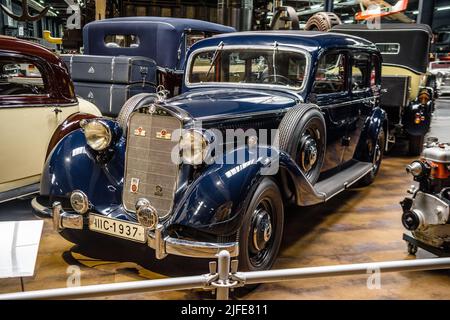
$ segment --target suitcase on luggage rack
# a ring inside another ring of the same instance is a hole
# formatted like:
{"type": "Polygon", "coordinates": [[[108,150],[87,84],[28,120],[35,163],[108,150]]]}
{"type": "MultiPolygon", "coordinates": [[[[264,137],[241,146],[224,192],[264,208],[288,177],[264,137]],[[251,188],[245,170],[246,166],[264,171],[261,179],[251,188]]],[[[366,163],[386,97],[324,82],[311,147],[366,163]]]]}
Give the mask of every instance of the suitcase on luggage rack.
{"type": "Polygon", "coordinates": [[[126,100],[132,96],[143,92],[154,93],[156,90],[155,86],[148,84],[137,83],[133,84],[110,84],[104,83],[82,82],[74,82],[76,94],[81,97],[93,103],[99,108],[103,115],[115,117],[117,116],[126,100]]]}
{"type": "Polygon", "coordinates": [[[132,56],[107,56],[85,55],[60,55],[66,64],[74,82],[88,82],[107,83],[122,84],[143,83],[156,84],[156,77],[157,69],[155,61],[149,58],[132,56]]]}

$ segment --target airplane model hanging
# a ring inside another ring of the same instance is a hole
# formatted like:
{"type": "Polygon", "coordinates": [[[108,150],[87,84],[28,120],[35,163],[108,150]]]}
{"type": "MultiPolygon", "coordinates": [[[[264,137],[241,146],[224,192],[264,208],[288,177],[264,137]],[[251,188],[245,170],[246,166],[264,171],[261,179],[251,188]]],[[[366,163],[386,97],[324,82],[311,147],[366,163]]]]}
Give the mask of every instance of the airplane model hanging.
{"type": "Polygon", "coordinates": [[[355,19],[359,21],[363,20],[367,20],[380,17],[388,17],[392,19],[407,23],[415,22],[402,13],[407,9],[408,4],[408,0],[400,0],[394,6],[382,0],[360,0],[361,12],[356,13],[355,19]]]}
{"type": "Polygon", "coordinates": [[[15,20],[20,21],[36,21],[41,19],[45,16],[49,9],[47,5],[44,9],[36,15],[31,15],[28,10],[28,0],[22,0],[22,14],[19,16],[14,14],[9,8],[2,4],[0,4],[1,9],[9,16],[15,20]]]}

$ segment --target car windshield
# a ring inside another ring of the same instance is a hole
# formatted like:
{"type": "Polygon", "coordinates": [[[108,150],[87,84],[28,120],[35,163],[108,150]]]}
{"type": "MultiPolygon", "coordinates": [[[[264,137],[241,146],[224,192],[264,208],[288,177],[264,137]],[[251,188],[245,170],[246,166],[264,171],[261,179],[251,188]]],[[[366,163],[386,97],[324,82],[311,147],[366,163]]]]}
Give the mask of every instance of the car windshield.
{"type": "Polygon", "coordinates": [[[213,50],[200,52],[193,57],[189,70],[188,82],[191,84],[214,83],[257,84],[279,85],[286,86],[295,89],[300,89],[304,81],[307,64],[307,60],[305,54],[299,52],[282,50],[277,48],[257,49],[228,49],[222,45],[213,50]]]}

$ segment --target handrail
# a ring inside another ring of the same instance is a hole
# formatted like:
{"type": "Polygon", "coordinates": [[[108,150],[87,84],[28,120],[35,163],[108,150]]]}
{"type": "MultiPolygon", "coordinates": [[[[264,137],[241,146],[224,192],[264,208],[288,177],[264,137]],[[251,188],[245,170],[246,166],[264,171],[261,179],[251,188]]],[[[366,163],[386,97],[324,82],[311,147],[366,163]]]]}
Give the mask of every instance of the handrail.
{"type": "Polygon", "coordinates": [[[254,284],[296,280],[308,278],[319,278],[324,277],[373,274],[375,272],[385,273],[390,272],[408,272],[430,270],[450,269],[450,258],[442,258],[407,260],[379,262],[326,266],[259,271],[243,272],[237,272],[237,262],[231,260],[229,252],[224,250],[218,254],[218,262],[210,262],[210,273],[196,276],[180,277],[162,279],[137,281],[63,288],[3,294],[0,294],[0,300],[37,299],[56,299],[83,298],[145,292],[156,292],[193,289],[201,288],[207,290],[217,290],[217,300],[227,300],[229,296],[229,290],[249,284],[254,284]]]}

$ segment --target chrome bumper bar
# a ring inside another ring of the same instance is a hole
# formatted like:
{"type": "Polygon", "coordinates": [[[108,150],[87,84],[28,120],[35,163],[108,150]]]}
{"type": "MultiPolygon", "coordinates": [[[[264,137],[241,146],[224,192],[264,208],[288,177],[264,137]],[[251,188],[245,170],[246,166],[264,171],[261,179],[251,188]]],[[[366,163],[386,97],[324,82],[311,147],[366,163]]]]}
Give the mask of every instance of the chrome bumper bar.
{"type": "MultiPolygon", "coordinates": [[[[220,251],[225,250],[229,252],[231,257],[235,257],[239,255],[238,242],[221,243],[203,242],[195,241],[173,238],[169,236],[164,236],[164,225],[158,224],[154,230],[147,231],[147,245],[155,250],[155,255],[157,259],[163,259],[169,254],[189,257],[202,258],[215,258],[220,251]]],[[[32,202],[33,209],[43,214],[52,215],[54,230],[59,231],[66,229],[72,229],[81,230],[84,228],[83,217],[88,218],[89,213],[82,215],[63,211],[60,203],[54,202],[52,209],[47,208],[39,204],[35,197],[32,202]]]]}

